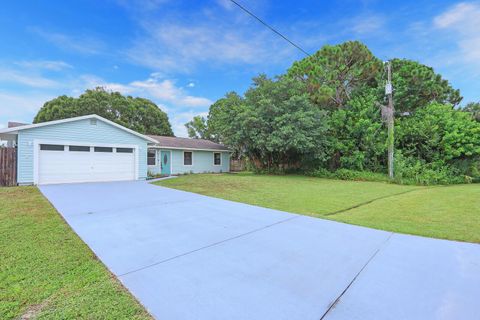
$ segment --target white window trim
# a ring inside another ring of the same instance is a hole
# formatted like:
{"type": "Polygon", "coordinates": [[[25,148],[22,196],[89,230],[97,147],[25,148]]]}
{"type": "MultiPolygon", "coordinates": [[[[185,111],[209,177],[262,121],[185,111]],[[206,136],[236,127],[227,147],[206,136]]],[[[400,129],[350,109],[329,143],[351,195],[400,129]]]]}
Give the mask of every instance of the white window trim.
{"type": "Polygon", "coordinates": [[[222,166],[222,152],[213,152],[213,166],[222,166]],[[215,155],[216,153],[220,154],[220,164],[215,164],[215,155]]]}
{"type": "Polygon", "coordinates": [[[183,157],[182,162],[183,160],[183,166],[185,166],[190,167],[194,165],[194,152],[192,151],[183,151],[183,157]],[[190,152],[192,155],[192,164],[190,165],[185,164],[185,154],[186,152],[190,152]]]}
{"type": "Polygon", "coordinates": [[[147,166],[150,167],[158,166],[158,160],[157,162],[158,158],[158,151],[154,149],[148,149],[147,147],[147,166]],[[148,164],[148,157],[149,159],[148,155],[149,151],[154,151],[155,155],[155,164],[152,165],[148,164]]]}
{"type": "MultiPolygon", "coordinates": [[[[58,140],[54,140],[34,139],[33,142],[33,180],[34,185],[38,185],[39,177],[39,162],[40,144],[54,144],[68,146],[72,145],[81,146],[90,146],[90,152],[94,152],[92,147],[96,146],[103,147],[111,147],[115,148],[117,147],[134,148],[134,179],[137,180],[139,179],[139,145],[123,144],[113,144],[103,143],[70,141],[58,140]]],[[[63,152],[69,152],[67,147],[63,152]]]]}

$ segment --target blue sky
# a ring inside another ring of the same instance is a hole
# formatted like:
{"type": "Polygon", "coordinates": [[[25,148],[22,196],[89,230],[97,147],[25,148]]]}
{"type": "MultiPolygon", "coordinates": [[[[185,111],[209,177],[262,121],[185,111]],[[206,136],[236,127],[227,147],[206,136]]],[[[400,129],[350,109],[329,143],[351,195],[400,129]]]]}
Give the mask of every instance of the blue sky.
{"type": "MultiPolygon", "coordinates": [[[[127,94],[151,99],[167,112],[175,133],[180,136],[187,135],[183,125],[195,115],[206,115],[209,105],[229,91],[243,92],[250,85],[252,77],[262,72],[272,76],[284,72],[294,61],[303,57],[301,53],[226,0],[196,1],[164,0],[84,0],[80,1],[10,1],[3,3],[0,13],[0,123],[1,128],[10,120],[30,122],[43,103],[59,95],[79,96],[85,89],[101,86],[127,94]]],[[[462,92],[465,102],[480,101],[480,2],[406,0],[402,1],[349,0],[337,1],[289,1],[237,0],[311,53],[325,44],[334,44],[349,40],[362,40],[380,58],[384,60],[395,57],[414,59],[433,67],[462,92]]]]}

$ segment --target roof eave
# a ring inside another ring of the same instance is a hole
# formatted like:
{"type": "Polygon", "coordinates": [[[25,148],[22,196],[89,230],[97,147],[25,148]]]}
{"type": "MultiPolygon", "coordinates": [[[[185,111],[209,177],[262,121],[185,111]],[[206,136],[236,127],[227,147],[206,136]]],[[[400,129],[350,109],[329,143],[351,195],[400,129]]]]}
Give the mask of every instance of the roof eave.
{"type": "Polygon", "coordinates": [[[18,134],[18,131],[37,128],[45,126],[58,124],[70,122],[94,118],[107,123],[137,136],[154,143],[159,143],[154,139],[152,138],[120,125],[114,122],[102,117],[95,114],[90,114],[92,115],[88,115],[70,118],[57,120],[34,124],[27,125],[0,130],[0,134],[18,134]]]}
{"type": "Polygon", "coordinates": [[[217,149],[201,148],[181,147],[175,147],[167,146],[163,146],[157,143],[158,144],[150,145],[148,146],[150,147],[164,149],[183,150],[203,151],[223,152],[234,152],[228,149],[217,149]]]}

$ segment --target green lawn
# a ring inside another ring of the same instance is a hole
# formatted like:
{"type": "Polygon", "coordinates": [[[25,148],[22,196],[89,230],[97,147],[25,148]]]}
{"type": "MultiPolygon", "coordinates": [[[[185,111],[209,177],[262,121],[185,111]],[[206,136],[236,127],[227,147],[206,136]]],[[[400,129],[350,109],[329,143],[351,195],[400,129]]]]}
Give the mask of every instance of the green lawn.
{"type": "Polygon", "coordinates": [[[480,184],[430,187],[406,186],[377,182],[365,182],[333,180],[291,175],[285,176],[257,175],[247,174],[219,174],[187,175],[172,179],[155,182],[155,184],[235,201],[354,224],[391,231],[440,238],[480,243],[480,184]]]}
{"type": "Polygon", "coordinates": [[[11,319],[23,317],[29,319],[152,319],[143,308],[123,287],[70,228],[50,204],[35,187],[15,187],[13,188],[0,188],[0,319],[11,319]]]}

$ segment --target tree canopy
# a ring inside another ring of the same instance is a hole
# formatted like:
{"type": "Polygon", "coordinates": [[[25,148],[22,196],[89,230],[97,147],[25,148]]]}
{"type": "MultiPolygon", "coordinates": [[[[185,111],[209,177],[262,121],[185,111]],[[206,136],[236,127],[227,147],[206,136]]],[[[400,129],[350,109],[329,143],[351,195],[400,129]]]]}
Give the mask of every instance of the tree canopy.
{"type": "Polygon", "coordinates": [[[136,98],[129,96],[124,96],[117,92],[109,92],[100,87],[91,90],[87,90],[77,98],[65,96],[61,96],[49,101],[44,104],[35,117],[33,122],[37,123],[91,114],[96,114],[121,125],[144,134],[151,134],[173,136],[173,132],[166,113],[150,100],[142,98],[136,98]]]}
{"type": "MultiPolygon", "coordinates": [[[[386,104],[385,89],[386,72],[383,63],[363,44],[357,41],[350,41],[341,44],[323,47],[313,55],[294,63],[285,74],[272,79],[262,75],[254,78],[252,86],[242,96],[232,91],[211,105],[207,119],[196,118],[187,124],[192,136],[202,136],[227,145],[239,155],[246,155],[256,169],[274,171],[297,169],[307,172],[334,172],[338,170],[385,172],[387,165],[387,143],[386,124],[382,117],[382,106],[386,104]]],[[[480,164],[479,103],[472,103],[460,109],[456,108],[462,99],[459,90],[453,88],[448,81],[430,67],[415,61],[403,59],[392,59],[392,71],[393,93],[397,118],[395,128],[397,136],[395,148],[397,174],[403,179],[417,183],[451,183],[462,182],[466,176],[480,179],[480,164]]]]}
{"type": "Polygon", "coordinates": [[[480,102],[469,102],[462,110],[465,112],[467,112],[471,114],[474,119],[478,122],[480,122],[480,102]]]}
{"type": "Polygon", "coordinates": [[[186,123],[185,126],[187,129],[188,134],[190,138],[199,139],[211,139],[207,125],[207,122],[205,118],[201,116],[195,116],[192,120],[186,123]]]}
{"type": "Polygon", "coordinates": [[[288,71],[287,75],[301,80],[306,82],[308,91],[315,103],[325,108],[342,108],[354,93],[364,88],[374,88],[378,86],[377,82],[379,73],[382,69],[382,64],[365,45],[357,41],[350,41],[334,46],[327,45],[323,47],[311,56],[295,62],[288,71]]]}
{"type": "Polygon", "coordinates": [[[462,98],[459,91],[453,88],[447,80],[443,79],[440,74],[436,74],[432,68],[414,61],[403,59],[392,59],[392,84],[394,88],[395,109],[399,112],[412,112],[419,108],[425,107],[432,102],[436,102],[442,104],[448,104],[455,106],[461,102],[462,98]]]}

